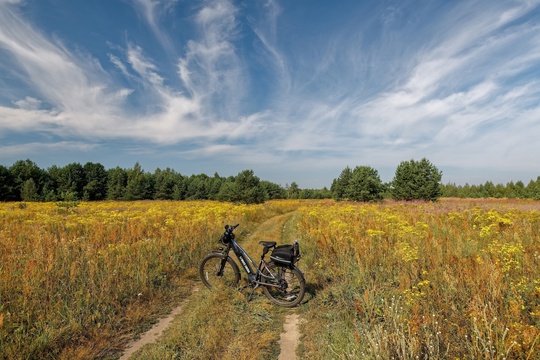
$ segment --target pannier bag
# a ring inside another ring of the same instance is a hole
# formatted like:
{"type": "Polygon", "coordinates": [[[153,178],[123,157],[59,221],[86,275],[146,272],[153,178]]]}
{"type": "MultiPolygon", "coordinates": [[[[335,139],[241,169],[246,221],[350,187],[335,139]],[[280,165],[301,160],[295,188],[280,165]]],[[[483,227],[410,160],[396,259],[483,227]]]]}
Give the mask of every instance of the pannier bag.
{"type": "Polygon", "coordinates": [[[272,252],[270,256],[271,260],[278,266],[285,266],[290,267],[300,260],[300,254],[298,242],[294,245],[285,245],[277,246],[272,252]]]}

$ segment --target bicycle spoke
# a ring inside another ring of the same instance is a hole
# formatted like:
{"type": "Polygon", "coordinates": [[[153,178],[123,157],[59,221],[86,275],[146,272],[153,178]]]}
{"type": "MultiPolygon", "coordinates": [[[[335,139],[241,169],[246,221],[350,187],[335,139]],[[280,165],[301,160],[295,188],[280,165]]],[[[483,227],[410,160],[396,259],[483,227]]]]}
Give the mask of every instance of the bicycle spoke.
{"type": "Polygon", "coordinates": [[[296,269],[291,269],[282,267],[278,267],[271,263],[264,270],[265,275],[270,276],[271,279],[265,279],[264,281],[270,285],[263,288],[265,295],[278,305],[291,307],[297,305],[302,300],[305,290],[305,282],[301,273],[296,269]]]}
{"type": "Polygon", "coordinates": [[[223,264],[223,255],[219,254],[211,254],[204,259],[200,268],[200,274],[202,282],[208,287],[213,287],[222,285],[227,286],[235,286],[238,282],[240,278],[239,270],[232,260],[228,258],[223,264]]]}

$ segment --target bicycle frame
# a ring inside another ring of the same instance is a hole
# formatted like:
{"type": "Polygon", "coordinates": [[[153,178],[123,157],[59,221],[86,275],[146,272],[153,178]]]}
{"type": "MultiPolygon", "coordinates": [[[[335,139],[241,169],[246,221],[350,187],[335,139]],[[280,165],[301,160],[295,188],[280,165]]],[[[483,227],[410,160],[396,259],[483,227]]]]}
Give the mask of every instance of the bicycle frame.
{"type": "Polygon", "coordinates": [[[247,274],[250,282],[257,287],[261,285],[271,287],[279,288],[281,285],[277,284],[273,284],[265,282],[261,282],[261,277],[269,279],[277,280],[266,264],[268,263],[264,260],[264,251],[258,266],[255,262],[245,250],[233,239],[231,239],[224,253],[225,256],[222,261],[222,267],[220,273],[225,265],[226,259],[230,257],[229,252],[232,249],[246,274],[247,274]],[[262,270],[266,267],[269,276],[265,275],[262,270]],[[257,269],[256,272],[252,269],[257,269]]]}
{"type": "Polygon", "coordinates": [[[276,247],[276,241],[260,241],[259,244],[263,246],[260,261],[258,265],[236,240],[233,232],[238,225],[225,225],[225,233],[219,238],[222,245],[218,251],[209,252],[203,259],[199,267],[199,275],[205,286],[211,289],[218,285],[233,286],[242,291],[247,288],[252,289],[247,299],[251,299],[255,289],[262,287],[264,295],[274,303],[284,307],[293,307],[299,305],[303,298],[306,290],[306,283],[303,273],[293,264],[299,260],[299,246],[296,240],[293,245],[287,245],[283,247],[276,247]],[[247,276],[247,285],[238,287],[242,277],[238,262],[247,276]],[[269,261],[265,261],[265,256],[273,248],[269,261]],[[287,265],[289,254],[287,249],[291,250],[291,262],[287,265]],[[235,253],[238,263],[230,253],[231,249],[235,253]]]}

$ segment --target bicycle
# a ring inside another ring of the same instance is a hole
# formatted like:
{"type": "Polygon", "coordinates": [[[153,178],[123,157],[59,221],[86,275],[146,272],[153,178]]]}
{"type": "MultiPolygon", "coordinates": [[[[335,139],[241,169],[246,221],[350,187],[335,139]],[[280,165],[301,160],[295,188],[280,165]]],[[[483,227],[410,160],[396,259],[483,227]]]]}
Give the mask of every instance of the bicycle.
{"type": "Polygon", "coordinates": [[[300,260],[299,244],[296,240],[293,245],[283,245],[279,246],[273,241],[260,241],[259,244],[263,246],[261,258],[258,265],[236,241],[234,231],[240,224],[232,226],[225,225],[225,233],[221,236],[220,241],[224,246],[217,251],[207,254],[202,260],[199,271],[202,281],[209,289],[222,285],[236,287],[241,279],[240,271],[238,266],[229,253],[232,249],[247,275],[248,285],[244,287],[251,287],[249,299],[257,288],[262,287],[264,295],[275,304],[286,307],[294,307],[301,302],[305,293],[305,281],[302,271],[294,265],[300,260]],[[266,255],[273,248],[269,261],[264,260],[266,255]]]}

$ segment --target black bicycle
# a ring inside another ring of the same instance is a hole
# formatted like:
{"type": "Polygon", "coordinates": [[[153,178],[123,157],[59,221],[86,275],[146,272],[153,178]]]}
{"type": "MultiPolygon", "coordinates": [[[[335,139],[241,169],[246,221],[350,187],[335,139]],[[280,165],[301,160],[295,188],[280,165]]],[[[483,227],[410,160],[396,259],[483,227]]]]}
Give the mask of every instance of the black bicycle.
{"type": "Polygon", "coordinates": [[[275,304],[286,307],[294,307],[302,301],[305,291],[305,280],[302,272],[295,265],[300,259],[299,243],[295,241],[293,245],[285,245],[277,246],[275,241],[262,241],[258,244],[263,246],[261,258],[258,266],[236,240],[233,232],[240,224],[232,226],[226,225],[224,233],[219,240],[224,246],[219,248],[219,251],[209,253],[204,258],[200,266],[200,275],[203,282],[207,287],[211,288],[221,285],[236,287],[241,279],[239,268],[229,253],[232,249],[247,275],[248,285],[251,289],[250,298],[256,288],[262,287],[264,294],[275,304]],[[272,249],[270,261],[266,261],[265,256],[272,249]]]}

